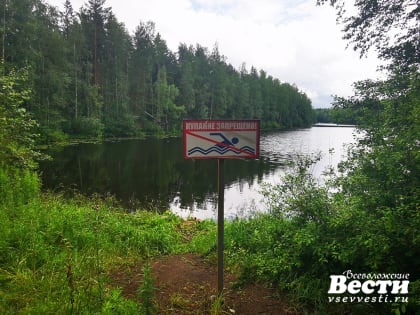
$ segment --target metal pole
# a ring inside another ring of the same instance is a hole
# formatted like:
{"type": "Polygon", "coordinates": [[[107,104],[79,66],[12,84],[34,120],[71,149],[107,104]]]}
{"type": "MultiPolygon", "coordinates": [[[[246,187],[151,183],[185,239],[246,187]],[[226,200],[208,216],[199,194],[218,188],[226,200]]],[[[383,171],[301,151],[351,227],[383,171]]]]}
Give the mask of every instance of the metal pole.
{"type": "Polygon", "coordinates": [[[217,219],[218,223],[218,231],[217,252],[217,256],[218,260],[217,265],[217,284],[218,294],[221,295],[223,290],[223,264],[224,242],[224,173],[223,169],[224,165],[224,159],[218,159],[218,215],[217,219]]]}

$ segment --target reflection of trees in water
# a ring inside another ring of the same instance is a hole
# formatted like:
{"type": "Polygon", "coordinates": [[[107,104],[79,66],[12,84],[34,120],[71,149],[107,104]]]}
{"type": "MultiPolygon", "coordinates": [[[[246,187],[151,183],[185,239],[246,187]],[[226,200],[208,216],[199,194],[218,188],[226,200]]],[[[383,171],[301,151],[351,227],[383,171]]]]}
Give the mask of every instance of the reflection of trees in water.
{"type": "MultiPolygon", "coordinates": [[[[169,139],[155,139],[151,138],[144,140],[130,140],[112,143],[94,144],[83,144],[66,147],[59,151],[49,153],[53,156],[53,161],[45,162],[41,165],[44,187],[53,189],[60,187],[68,188],[75,187],[83,193],[87,194],[98,193],[103,195],[112,194],[126,206],[132,209],[141,207],[149,209],[166,210],[173,199],[178,196],[182,207],[192,207],[194,203],[203,204],[216,198],[217,184],[217,160],[184,160],[182,152],[183,148],[182,139],[175,138],[169,139]]],[[[233,183],[243,181],[251,185],[270,172],[272,165],[262,160],[230,160],[225,162],[225,184],[229,185],[233,183]]]]}
{"type": "MultiPolygon", "coordinates": [[[[183,183],[182,188],[178,192],[182,208],[193,207],[195,202],[199,208],[205,208],[206,203],[209,201],[216,203],[217,199],[217,160],[198,160],[196,161],[187,161],[185,173],[182,173],[182,179],[183,183]]],[[[252,186],[255,181],[261,180],[263,176],[269,173],[273,166],[266,163],[262,160],[226,160],[224,171],[225,187],[238,182],[252,186]]]]}
{"type": "MultiPolygon", "coordinates": [[[[123,202],[125,206],[132,209],[139,208],[167,210],[171,202],[176,198],[182,208],[205,205],[212,200],[216,201],[217,183],[217,160],[183,160],[183,140],[179,138],[158,139],[149,138],[144,140],[128,140],[119,142],[98,144],[83,144],[65,147],[50,154],[55,160],[42,163],[43,183],[46,188],[55,189],[62,187],[69,189],[75,187],[85,194],[99,193],[104,195],[111,194],[123,202]]],[[[280,169],[285,169],[290,161],[296,159],[296,156],[313,152],[323,151],[326,159],[319,165],[323,167],[333,160],[328,154],[328,150],[334,147],[335,155],[339,156],[345,152],[342,147],[343,142],[352,142],[352,128],[313,128],[301,130],[266,134],[261,137],[261,157],[257,160],[227,160],[224,168],[225,187],[236,185],[240,187],[252,186],[275,176],[280,169]]]]}

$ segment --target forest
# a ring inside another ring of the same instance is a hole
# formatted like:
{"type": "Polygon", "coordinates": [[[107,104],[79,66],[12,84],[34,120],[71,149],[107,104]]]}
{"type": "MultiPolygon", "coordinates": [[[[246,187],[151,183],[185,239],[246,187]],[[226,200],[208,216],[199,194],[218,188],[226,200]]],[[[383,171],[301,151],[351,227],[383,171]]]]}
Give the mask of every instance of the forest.
{"type": "Polygon", "coordinates": [[[47,143],[61,140],[70,135],[78,138],[129,137],[141,134],[176,134],[180,132],[183,118],[198,119],[237,119],[250,118],[261,119],[263,128],[285,128],[308,127],[314,122],[314,114],[310,100],[296,85],[283,82],[252,66],[249,71],[244,63],[239,69],[235,69],[218,50],[217,44],[210,50],[205,47],[180,44],[176,52],[170,51],[165,41],[157,31],[153,22],[140,22],[133,35],[129,34],[123,23],[118,20],[105,0],[90,0],[76,12],[69,0],[65,2],[63,12],[41,0],[23,0],[19,1],[2,1],[0,18],[1,50],[4,67],[3,71],[7,73],[14,69],[24,69],[28,74],[27,87],[33,92],[24,106],[38,123],[42,141],[47,143]]]}
{"type": "Polygon", "coordinates": [[[184,221],[170,213],[127,212],[113,198],[85,197],[77,194],[70,199],[56,191],[43,192],[37,166],[41,153],[36,145],[36,133],[41,132],[44,140],[52,141],[71,135],[95,136],[130,135],[140,131],[170,132],[176,129],[177,117],[221,117],[238,118],[246,112],[262,119],[265,125],[288,127],[306,123],[299,106],[312,113],[310,102],[297,88],[280,82],[261,71],[237,71],[225,63],[215,48],[210,54],[205,48],[180,46],[178,54],[170,53],[151,23],[141,24],[134,38],[130,38],[102,1],[92,1],[76,15],[67,3],[65,12],[61,14],[39,1],[2,1],[2,53],[5,61],[0,66],[0,203],[0,314],[179,314],[191,308],[190,314],[239,314],[226,298],[235,291],[242,294],[236,305],[243,303],[242,288],[248,284],[262,284],[275,290],[277,298],[287,300],[275,311],[294,314],[419,314],[420,306],[420,176],[420,35],[419,5],[411,0],[378,1],[374,0],[354,1],[354,12],[342,11],[346,0],[316,0],[317,5],[332,5],[343,28],[343,38],[362,56],[372,49],[385,64],[382,70],[386,76],[382,81],[368,79],[354,83],[355,92],[352,97],[335,97],[334,108],[352,116],[357,123],[358,136],[336,171],[329,169],[325,183],[318,182],[310,171],[317,157],[304,157],[282,176],[278,184],[268,184],[263,192],[271,211],[248,219],[226,222],[224,251],[227,269],[238,277],[234,287],[212,301],[202,294],[201,309],[192,304],[200,299],[200,294],[185,295],[175,291],[168,305],[158,304],[157,295],[166,287],[155,285],[151,276],[151,260],[189,253],[214,263],[216,248],[216,227],[214,221],[184,221]],[[394,290],[390,288],[366,292],[349,283],[347,293],[331,291],[331,277],[346,274],[367,276],[404,274],[409,283],[394,290]],[[132,295],[125,294],[112,277],[116,271],[127,272],[130,285],[134,276],[141,275],[132,295]],[[213,80],[213,73],[226,81],[213,80]],[[351,298],[362,298],[362,302],[351,302],[351,298]]]}

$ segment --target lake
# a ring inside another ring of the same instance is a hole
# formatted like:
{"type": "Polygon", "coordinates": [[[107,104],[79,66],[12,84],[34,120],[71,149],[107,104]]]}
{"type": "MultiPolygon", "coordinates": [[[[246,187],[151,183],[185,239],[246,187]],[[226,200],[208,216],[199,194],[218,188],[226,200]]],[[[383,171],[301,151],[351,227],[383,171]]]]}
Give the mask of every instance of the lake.
{"type": "MultiPolygon", "coordinates": [[[[94,144],[77,144],[54,149],[47,152],[54,159],[41,163],[40,167],[44,188],[56,191],[78,191],[87,195],[95,194],[115,196],[126,207],[131,210],[140,208],[163,211],[169,209],[182,217],[194,217],[199,219],[216,218],[217,214],[217,160],[183,160],[183,138],[148,138],[140,140],[127,140],[94,144]]],[[[254,212],[266,211],[264,201],[260,192],[264,183],[276,184],[287,169],[290,161],[296,160],[300,156],[321,152],[322,158],[311,170],[317,179],[322,180],[322,172],[328,165],[335,166],[345,155],[345,145],[354,142],[353,134],[355,129],[351,127],[311,127],[313,128],[289,131],[262,133],[260,141],[260,158],[256,160],[226,160],[224,169],[225,185],[225,217],[229,219],[248,216],[254,212]]]]}

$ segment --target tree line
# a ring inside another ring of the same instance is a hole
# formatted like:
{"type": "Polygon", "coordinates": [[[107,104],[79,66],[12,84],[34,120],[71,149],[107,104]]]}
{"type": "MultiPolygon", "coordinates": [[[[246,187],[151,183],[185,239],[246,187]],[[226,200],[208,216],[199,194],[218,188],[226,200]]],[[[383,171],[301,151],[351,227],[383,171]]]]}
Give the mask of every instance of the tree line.
{"type": "Polygon", "coordinates": [[[330,108],[318,108],[314,109],[316,119],[315,119],[317,123],[332,123],[339,124],[356,125],[358,124],[357,117],[353,111],[335,106],[336,107],[330,108]]]}
{"type": "MultiPolygon", "coordinates": [[[[226,259],[240,274],[241,283],[256,281],[270,285],[288,294],[293,307],[299,312],[370,314],[418,314],[420,290],[420,214],[419,210],[420,122],[420,59],[418,5],[409,0],[387,1],[365,0],[357,1],[351,14],[343,10],[344,0],[317,0],[318,5],[328,4],[334,7],[344,26],[344,36],[363,55],[374,47],[381,59],[387,62],[385,79],[355,82],[355,94],[348,98],[335,97],[335,108],[351,114],[357,120],[359,134],[336,173],[331,170],[329,179],[321,184],[307,171],[314,161],[304,159],[276,185],[268,186],[265,192],[271,210],[269,214],[227,223],[225,249],[226,259]],[[385,289],[390,294],[357,294],[358,298],[369,298],[369,302],[348,303],[338,299],[353,293],[348,289],[344,296],[328,294],[332,275],[341,275],[349,270],[361,274],[409,274],[408,293],[400,292],[395,294],[389,286],[385,289]],[[370,297],[382,297],[389,299],[387,303],[374,302],[370,297]]],[[[98,82],[106,82],[99,58],[96,65],[88,62],[68,77],[54,71],[36,72],[30,67],[53,68],[53,63],[36,64],[29,58],[7,53],[3,35],[2,55],[8,58],[8,69],[0,65],[0,165],[0,211],[3,233],[0,244],[6,250],[0,250],[2,267],[7,275],[0,285],[5,295],[0,301],[10,313],[28,309],[53,312],[64,310],[101,311],[117,305],[122,312],[136,313],[118,294],[102,295],[102,281],[98,266],[84,263],[94,252],[99,253],[95,235],[100,235],[100,242],[130,233],[120,241],[124,253],[118,253],[118,261],[128,253],[150,252],[147,248],[170,250],[167,244],[156,244],[156,240],[169,240],[177,237],[152,237],[149,244],[147,236],[156,232],[153,228],[143,224],[140,248],[129,228],[121,232],[109,223],[126,218],[115,218],[103,211],[112,206],[92,200],[94,207],[81,205],[77,199],[68,205],[53,195],[40,198],[38,174],[29,172],[28,168],[35,168],[39,153],[35,151],[33,127],[36,123],[21,106],[25,105],[34,115],[46,116],[42,127],[58,125],[59,115],[54,115],[59,95],[58,83],[44,86],[51,94],[39,94],[45,90],[33,90],[33,97],[49,99],[42,107],[32,100],[27,82],[38,82],[36,76],[46,75],[52,82],[60,77],[63,88],[72,81],[74,90],[66,90],[71,96],[78,95],[77,101],[67,108],[74,119],[95,119],[107,129],[102,116],[92,116],[113,109],[105,106],[103,91],[94,85],[94,73],[98,82]],[[82,103],[82,94],[87,100],[87,93],[103,107],[95,107],[93,103],[82,103]],[[23,70],[9,71],[13,61],[22,63],[23,70]],[[97,220],[86,220],[86,215],[94,209],[97,220]],[[82,72],[92,80],[81,83],[82,72]],[[29,280],[22,282],[22,269],[29,280]],[[99,220],[103,215],[109,222],[99,220]]],[[[205,239],[202,232],[209,222],[202,222],[199,234],[188,243],[208,256],[214,249],[214,227],[205,239]]],[[[154,119],[143,118],[143,122],[163,129],[171,116],[153,103],[145,103],[145,110],[152,117],[160,117],[162,125],[158,125],[154,119]]],[[[32,48],[22,52],[35,59],[44,57],[34,48],[45,46],[23,34],[20,28],[10,27],[10,34],[20,38],[15,44],[23,45],[25,40],[32,42],[32,48]]],[[[117,82],[118,113],[125,109],[120,87],[121,77],[117,82]]],[[[172,68],[165,67],[168,87],[176,84],[170,80],[172,68]]],[[[49,34],[58,40],[63,36],[60,29],[49,34]]],[[[153,89],[137,97],[152,99],[153,89]]],[[[207,115],[214,115],[219,108],[209,106],[207,115]]],[[[52,45],[45,53],[64,48],[52,45]]],[[[73,54],[74,60],[79,60],[75,44],[73,54]]],[[[37,33],[30,36],[46,36],[47,32],[37,33]]],[[[14,15],[22,14],[22,10],[15,10],[14,15]]],[[[3,10],[3,19],[9,11],[3,10]]],[[[162,220],[171,220],[166,214],[162,220]]],[[[136,218],[136,230],[140,221],[136,218]]],[[[164,228],[165,236],[170,229],[164,228]]]]}
{"type": "Polygon", "coordinates": [[[244,64],[238,69],[234,68],[219,51],[216,44],[211,50],[198,44],[194,46],[180,44],[176,52],[171,51],[162,37],[156,30],[153,22],[140,22],[133,35],[129,34],[123,23],[119,22],[111,8],[106,6],[105,0],[90,0],[76,12],[69,0],[65,2],[63,12],[41,0],[24,0],[16,1],[4,0],[0,5],[1,54],[4,63],[3,72],[24,68],[29,72],[28,88],[32,90],[32,96],[24,105],[39,124],[39,130],[45,141],[59,140],[67,135],[94,137],[122,137],[133,136],[143,132],[162,133],[176,133],[180,131],[182,118],[225,119],[261,118],[263,128],[290,128],[310,126],[314,119],[314,115],[310,99],[294,85],[283,82],[252,66],[249,71],[244,64]]]}

